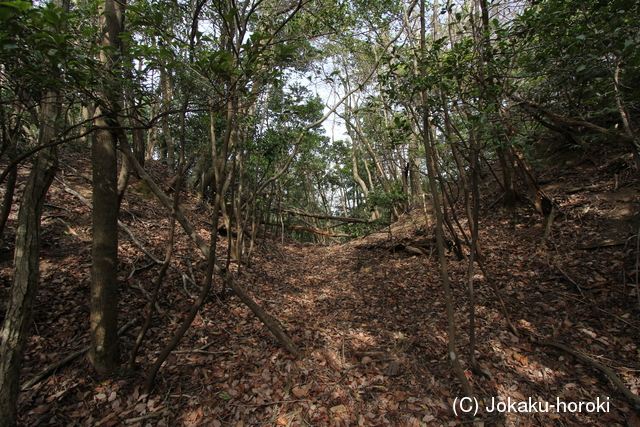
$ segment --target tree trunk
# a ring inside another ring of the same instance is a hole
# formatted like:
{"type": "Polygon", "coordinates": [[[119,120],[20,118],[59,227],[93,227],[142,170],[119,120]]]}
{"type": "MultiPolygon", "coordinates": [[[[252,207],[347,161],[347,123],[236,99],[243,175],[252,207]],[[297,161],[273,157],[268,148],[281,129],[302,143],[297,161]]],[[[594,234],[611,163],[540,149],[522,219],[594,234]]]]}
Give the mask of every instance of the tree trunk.
{"type": "Polygon", "coordinates": [[[623,128],[630,138],[631,147],[634,160],[636,164],[637,173],[640,175],[640,140],[637,136],[632,125],[630,116],[623,102],[621,92],[619,79],[620,69],[620,65],[619,62],[616,66],[614,74],[614,86],[616,97],[616,104],[623,123],[623,128]]]}
{"type": "MultiPolygon", "coordinates": [[[[171,130],[169,120],[169,115],[167,114],[163,119],[162,129],[163,139],[166,149],[166,154],[167,170],[172,173],[174,172],[175,160],[175,147],[174,140],[171,134],[171,130]]],[[[165,114],[169,112],[171,103],[173,96],[173,89],[170,78],[169,71],[165,68],[161,68],[162,109],[165,114]]]]}
{"type": "MultiPolygon", "coordinates": [[[[132,115],[129,119],[129,123],[132,128],[131,134],[133,139],[133,148],[134,154],[139,163],[144,166],[145,157],[144,154],[144,140],[141,127],[140,129],[140,115],[138,110],[135,105],[135,100],[133,91],[129,89],[126,96],[121,101],[122,105],[126,105],[132,115]]],[[[123,156],[117,185],[118,199],[118,207],[120,205],[125,193],[129,181],[130,175],[133,171],[129,161],[123,156]]],[[[119,138],[124,139],[128,138],[127,132],[120,128],[119,138]]],[[[134,76],[130,69],[127,73],[127,78],[133,80],[134,76]]],[[[124,118],[120,117],[120,126],[125,127],[124,118]]],[[[129,61],[129,67],[133,67],[132,61],[129,61]]]]}
{"type": "MultiPolygon", "coordinates": [[[[118,229],[117,220],[118,211],[117,172],[117,152],[116,154],[119,101],[120,97],[116,85],[106,83],[102,98],[102,103],[96,123],[99,129],[95,130],[92,151],[93,185],[93,232],[90,315],[91,331],[91,339],[89,359],[99,376],[106,376],[112,373],[118,363],[117,340],[117,313],[118,295],[117,272],[118,229]]],[[[120,47],[119,36],[122,30],[124,3],[113,0],[105,0],[100,9],[100,25],[103,33],[102,46],[113,48],[109,50],[102,50],[100,59],[107,73],[113,72],[118,55],[115,51],[120,47]]]]}
{"type": "Polygon", "coordinates": [[[0,239],[4,232],[7,221],[11,210],[17,177],[17,172],[18,168],[16,167],[12,168],[9,173],[2,202],[2,206],[0,210],[0,239]]]}
{"type": "MultiPolygon", "coordinates": [[[[32,314],[39,276],[40,220],[45,197],[57,170],[58,161],[56,146],[41,151],[33,166],[22,196],[22,201],[18,217],[18,226],[16,234],[13,282],[1,335],[0,354],[0,422],[1,426],[14,426],[17,422],[17,404],[19,389],[19,380],[25,344],[32,318],[32,314]]],[[[47,143],[56,133],[56,122],[60,108],[54,103],[44,103],[42,111],[43,118],[40,133],[40,143],[47,143]]],[[[56,95],[52,94],[48,99],[57,99],[56,95]]]]}
{"type": "MultiPolygon", "coordinates": [[[[116,135],[109,129],[100,129],[95,132],[93,144],[93,234],[91,292],[91,346],[89,358],[96,372],[103,377],[107,375],[117,366],[117,305],[118,301],[117,268],[117,254],[118,238],[117,229],[118,198],[117,187],[116,135]]],[[[104,120],[100,119],[95,123],[99,126],[105,126],[104,120]]]]}
{"type": "Polygon", "coordinates": [[[130,355],[128,366],[128,371],[133,373],[135,366],[136,356],[144,338],[151,325],[153,318],[160,289],[165,277],[167,271],[171,263],[171,258],[173,251],[175,235],[176,222],[175,217],[175,213],[179,205],[179,199],[181,187],[183,171],[187,169],[179,168],[178,174],[179,178],[176,184],[171,215],[170,227],[167,242],[167,246],[165,254],[165,258],[160,271],[156,279],[155,285],[148,306],[145,322],[137,337],[130,355]]]}
{"type": "Polygon", "coordinates": [[[141,119],[140,114],[137,108],[135,107],[133,99],[133,93],[128,96],[129,101],[131,104],[132,112],[134,120],[131,124],[134,128],[132,131],[133,147],[134,154],[139,163],[144,167],[145,161],[145,142],[144,138],[143,129],[139,128],[141,124],[140,119],[141,119]]]}
{"type": "MultiPolygon", "coordinates": [[[[454,311],[444,243],[444,218],[438,190],[436,173],[437,169],[437,161],[430,130],[431,126],[427,101],[428,94],[424,90],[421,94],[421,100],[424,108],[423,117],[423,139],[429,182],[436,218],[436,237],[437,247],[441,269],[441,276],[443,284],[448,324],[448,347],[450,360],[467,397],[473,397],[473,390],[464,372],[457,354],[455,332],[456,334],[454,311]]],[[[426,26],[425,17],[425,1],[421,0],[420,5],[421,29],[421,48],[425,52],[425,30],[426,26]]],[[[422,78],[426,75],[426,71],[424,67],[420,70],[422,78]]]]}
{"type": "Polygon", "coordinates": [[[123,156],[117,183],[118,207],[119,207],[126,191],[128,184],[131,172],[132,172],[132,168],[129,161],[123,156]]]}
{"type": "MultiPolygon", "coordinates": [[[[231,275],[216,261],[215,264],[215,271],[228,286],[232,288],[234,292],[256,315],[270,330],[287,349],[292,354],[297,357],[303,354],[274,320],[256,303],[252,299],[241,286],[236,283],[231,275]]],[[[131,161],[133,166],[138,172],[143,180],[158,198],[167,208],[171,209],[172,202],[140,165],[135,160],[129,147],[123,147],[124,152],[131,161]]],[[[209,259],[210,253],[210,248],[178,207],[175,212],[176,218],[183,228],[187,235],[191,238],[202,253],[205,258],[209,259]]]]}
{"type": "Polygon", "coordinates": [[[186,182],[185,187],[190,190],[194,191],[198,188],[196,188],[203,178],[203,171],[205,168],[205,164],[208,159],[207,153],[205,150],[201,150],[195,155],[197,158],[197,160],[190,175],[186,178],[186,182]]]}
{"type": "Polygon", "coordinates": [[[420,175],[419,167],[418,144],[418,140],[416,134],[412,132],[410,136],[409,145],[409,170],[410,196],[410,203],[414,205],[420,202],[423,194],[422,183],[420,175]]]}

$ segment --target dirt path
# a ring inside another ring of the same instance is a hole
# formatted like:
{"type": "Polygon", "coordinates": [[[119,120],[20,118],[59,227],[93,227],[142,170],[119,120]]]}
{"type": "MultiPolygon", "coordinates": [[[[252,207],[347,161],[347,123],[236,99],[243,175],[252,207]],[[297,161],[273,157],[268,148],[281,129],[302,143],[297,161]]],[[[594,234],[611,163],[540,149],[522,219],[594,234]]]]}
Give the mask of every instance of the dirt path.
{"type": "MultiPolygon", "coordinates": [[[[295,361],[236,297],[222,293],[207,302],[175,354],[163,366],[152,396],[140,395],[146,370],[176,329],[197,289],[173,270],[167,278],[159,304],[168,314],[157,318],[138,359],[139,370],[107,381],[96,381],[85,359],[79,358],[20,395],[20,412],[23,425],[192,426],[460,426],[470,418],[453,412],[454,400],[463,396],[447,357],[447,327],[438,265],[423,224],[415,216],[403,218],[394,228],[345,245],[326,247],[261,239],[250,267],[235,273],[254,298],[279,320],[307,356],[295,361]],[[425,253],[419,256],[402,248],[410,244],[425,253]]],[[[631,269],[635,257],[633,231],[628,229],[629,217],[619,218],[622,228],[606,229],[611,214],[637,207],[636,193],[622,193],[615,189],[583,190],[570,194],[563,188],[552,194],[561,207],[546,246],[538,250],[546,219],[524,209],[512,213],[493,210],[482,213],[482,237],[489,270],[505,298],[513,320],[523,334],[519,339],[509,332],[494,294],[483,275],[476,276],[478,358],[485,376],[468,375],[476,391],[487,405],[495,401],[592,402],[609,398],[608,411],[561,413],[478,413],[490,425],[504,426],[582,425],[640,425],[634,410],[607,378],[567,353],[536,345],[531,336],[564,343],[610,367],[637,394],[640,380],[638,303],[631,269]],[[604,239],[624,241],[615,245],[597,246],[604,239]],[[626,201],[607,199],[613,192],[626,201]]],[[[90,254],[90,210],[55,182],[43,218],[42,282],[35,313],[33,337],[29,340],[23,375],[25,382],[47,365],[87,345],[90,254]]],[[[121,324],[143,316],[147,298],[136,286],[151,290],[156,271],[125,234],[120,235],[121,324]]],[[[168,220],[162,207],[136,187],[127,196],[122,219],[151,251],[161,258],[168,220]]],[[[458,331],[458,347],[464,368],[468,368],[468,311],[465,263],[450,255],[449,259],[458,331]]],[[[174,262],[201,283],[204,265],[184,234],[179,233],[174,262]]],[[[203,234],[207,232],[206,217],[195,199],[185,199],[185,210],[203,234]]],[[[1,264],[1,301],[5,302],[11,275],[10,262],[1,264]]],[[[141,323],[121,338],[121,353],[125,359],[141,323]]],[[[81,179],[70,173],[63,178],[68,184],[83,185],[81,179]]],[[[221,237],[219,257],[225,258],[226,240],[221,237]]],[[[8,249],[12,238],[10,231],[1,243],[8,249]]]]}

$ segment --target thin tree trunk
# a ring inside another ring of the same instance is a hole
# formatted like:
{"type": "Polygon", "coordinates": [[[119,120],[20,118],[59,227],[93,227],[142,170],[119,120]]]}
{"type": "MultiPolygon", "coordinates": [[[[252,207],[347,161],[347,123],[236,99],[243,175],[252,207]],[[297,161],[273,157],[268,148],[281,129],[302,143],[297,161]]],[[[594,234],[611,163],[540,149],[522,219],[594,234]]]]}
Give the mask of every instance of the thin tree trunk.
{"type": "MultiPolygon", "coordinates": [[[[171,131],[169,120],[169,115],[167,115],[163,118],[162,131],[163,139],[166,149],[166,159],[168,172],[174,173],[175,153],[175,146],[171,131]]],[[[161,82],[162,100],[163,112],[166,113],[169,111],[171,102],[173,97],[173,89],[168,69],[163,67],[161,70],[161,82]]]]}
{"type": "Polygon", "coordinates": [[[133,147],[134,154],[139,163],[144,167],[145,161],[145,144],[143,132],[143,129],[135,127],[140,126],[140,115],[138,109],[132,105],[134,121],[134,128],[132,131],[133,147]]]}
{"type": "Polygon", "coordinates": [[[482,258],[479,240],[479,207],[480,203],[479,184],[479,145],[476,140],[472,141],[471,166],[471,188],[473,205],[471,215],[468,219],[471,231],[471,246],[468,268],[468,286],[469,290],[470,324],[469,328],[470,332],[470,364],[475,373],[479,375],[481,371],[475,357],[475,305],[474,282],[474,263],[477,257],[479,262],[482,262],[482,258]]]}
{"type": "MultiPolygon", "coordinates": [[[[223,267],[216,260],[215,270],[225,283],[232,288],[234,292],[252,311],[278,339],[290,353],[297,357],[301,355],[302,353],[281,328],[246,292],[242,287],[238,285],[223,267]]],[[[129,147],[124,146],[123,151],[132,162],[132,164],[143,180],[148,185],[152,191],[167,208],[171,209],[172,202],[166,195],[157,185],[149,175],[135,160],[129,147]]],[[[176,212],[176,218],[183,228],[188,236],[192,239],[205,257],[209,259],[210,248],[203,239],[197,232],[193,225],[189,222],[182,211],[178,208],[176,212]]]]}
{"type": "Polygon", "coordinates": [[[410,198],[411,205],[415,205],[421,201],[421,197],[423,193],[422,185],[419,168],[418,145],[418,139],[415,133],[412,132],[409,140],[409,149],[408,153],[409,159],[409,168],[410,198]]]}
{"type": "MultiPolygon", "coordinates": [[[[456,374],[464,389],[466,396],[473,397],[473,392],[471,386],[466,377],[457,355],[455,335],[456,331],[453,305],[444,242],[444,219],[436,182],[437,178],[435,174],[435,161],[428,130],[424,141],[427,159],[427,164],[430,186],[434,208],[436,215],[436,242],[441,268],[441,276],[443,284],[448,324],[448,330],[449,338],[448,343],[449,355],[456,374]]],[[[425,117],[425,129],[429,128],[428,118],[425,117]]]]}
{"type": "MultiPolygon", "coordinates": [[[[154,126],[147,130],[147,139],[145,153],[145,159],[153,159],[155,152],[158,140],[158,126],[154,126]]],[[[153,117],[157,113],[156,108],[157,110],[156,104],[152,103],[149,108],[150,108],[150,116],[153,117]]],[[[144,165],[144,162],[139,164],[144,165]]]]}
{"type": "Polygon", "coordinates": [[[624,105],[621,93],[619,80],[620,68],[619,64],[617,64],[614,73],[614,85],[616,101],[616,104],[623,123],[623,128],[630,138],[631,145],[634,161],[636,162],[637,172],[640,176],[640,140],[637,136],[632,125],[630,117],[624,105]]]}
{"type": "MultiPolygon", "coordinates": [[[[144,325],[138,335],[130,356],[128,364],[128,369],[131,373],[135,368],[135,362],[138,351],[147,332],[151,325],[159,292],[166,273],[171,263],[171,256],[173,251],[175,232],[175,213],[179,204],[179,197],[181,182],[181,178],[178,178],[175,191],[171,216],[170,226],[165,258],[157,278],[150,300],[144,325]]],[[[182,176],[182,171],[179,171],[179,175],[182,176]]]]}
{"type": "Polygon", "coordinates": [[[505,151],[501,148],[497,148],[496,152],[498,157],[499,162],[502,170],[503,186],[505,193],[503,202],[504,206],[510,208],[515,207],[517,199],[510,166],[508,161],[506,157],[505,151]]]}
{"type": "Polygon", "coordinates": [[[118,206],[120,206],[128,185],[129,180],[132,169],[129,161],[124,157],[122,159],[121,166],[117,182],[117,188],[118,206]]]}
{"type": "Polygon", "coordinates": [[[203,178],[203,170],[205,169],[205,165],[208,158],[207,152],[201,149],[195,156],[197,159],[195,164],[191,173],[187,178],[185,182],[185,187],[190,190],[196,190],[199,184],[203,178]]]}
{"type": "MultiPolygon", "coordinates": [[[[427,93],[423,92],[421,94],[423,107],[425,107],[423,114],[423,140],[425,151],[430,188],[436,216],[436,240],[441,269],[448,323],[448,344],[449,356],[454,369],[467,397],[473,397],[473,391],[461,365],[457,355],[455,334],[456,332],[454,312],[444,244],[444,239],[443,226],[444,220],[437,187],[436,166],[436,161],[430,129],[431,125],[428,114],[427,105],[427,93]]],[[[424,52],[425,46],[425,30],[426,26],[425,17],[425,1],[420,0],[421,34],[421,47],[424,52]]],[[[423,66],[421,70],[421,77],[426,76],[426,71],[423,66]]]]}
{"type": "Polygon", "coordinates": [[[8,178],[6,184],[2,202],[2,206],[0,210],[0,239],[4,232],[12,206],[15,189],[15,185],[17,180],[17,175],[18,169],[16,165],[9,173],[8,178]]]}

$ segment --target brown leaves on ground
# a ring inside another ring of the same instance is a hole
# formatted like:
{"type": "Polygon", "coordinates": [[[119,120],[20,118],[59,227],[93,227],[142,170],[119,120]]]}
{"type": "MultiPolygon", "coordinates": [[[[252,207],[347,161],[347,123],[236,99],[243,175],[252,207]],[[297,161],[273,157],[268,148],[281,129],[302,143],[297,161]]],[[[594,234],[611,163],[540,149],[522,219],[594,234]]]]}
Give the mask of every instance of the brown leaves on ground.
{"type": "MultiPolygon", "coordinates": [[[[189,426],[456,426],[472,419],[452,412],[455,399],[463,396],[447,355],[447,328],[439,266],[424,237],[423,225],[405,217],[389,233],[379,233],[367,239],[329,247],[260,238],[251,267],[231,270],[259,303],[276,318],[307,355],[298,361],[287,354],[238,298],[221,292],[207,302],[182,342],[162,368],[152,395],[141,395],[145,372],[178,327],[197,289],[173,269],[167,277],[158,302],[167,315],[157,315],[137,359],[138,371],[98,382],[85,359],[76,360],[19,396],[22,425],[189,426]],[[398,249],[400,244],[420,248],[424,256],[398,249]]],[[[638,321],[633,231],[616,238],[630,238],[630,244],[582,250],[581,243],[593,243],[604,224],[605,202],[577,192],[571,195],[585,200],[563,207],[544,250],[537,251],[546,219],[525,209],[508,213],[495,210],[482,213],[481,236],[489,273],[502,292],[514,322],[524,334],[519,338],[508,331],[495,295],[480,271],[475,277],[477,359],[484,376],[472,375],[468,363],[469,310],[466,283],[467,263],[449,257],[457,324],[459,356],[482,403],[495,400],[589,402],[610,397],[610,411],[597,413],[478,413],[490,425],[638,425],[634,410],[606,378],[566,353],[536,345],[534,338],[560,341],[611,367],[636,394],[639,386],[638,321]]],[[[90,210],[55,182],[43,216],[42,282],[35,310],[33,335],[28,344],[23,373],[23,382],[56,360],[87,345],[90,256],[90,210]]],[[[120,246],[121,323],[144,315],[147,299],[133,284],[151,291],[157,270],[123,232],[120,246]]],[[[157,257],[162,259],[168,221],[166,210],[133,186],[125,200],[121,218],[157,257]]],[[[205,266],[188,237],[179,231],[173,263],[202,284],[205,266]]],[[[185,211],[202,232],[209,229],[204,211],[194,198],[184,198],[185,211]]],[[[124,361],[139,329],[140,322],[119,342],[124,361]]],[[[10,262],[1,265],[3,312],[10,281],[10,262]]],[[[61,178],[70,186],[87,188],[80,178],[68,171],[61,178]]],[[[226,238],[221,237],[219,257],[226,258],[226,238]]],[[[12,238],[10,229],[1,244],[9,251],[12,238]]],[[[82,163],[69,159],[78,170],[82,163]]]]}

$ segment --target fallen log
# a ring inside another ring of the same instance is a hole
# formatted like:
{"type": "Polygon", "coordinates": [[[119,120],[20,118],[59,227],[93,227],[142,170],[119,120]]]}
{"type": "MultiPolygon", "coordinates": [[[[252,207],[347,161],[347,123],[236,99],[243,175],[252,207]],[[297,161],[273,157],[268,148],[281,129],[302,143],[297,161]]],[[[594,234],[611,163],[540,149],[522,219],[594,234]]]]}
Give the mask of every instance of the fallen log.
{"type": "MultiPolygon", "coordinates": [[[[353,237],[348,234],[344,234],[340,233],[338,234],[325,231],[309,227],[294,225],[286,225],[285,223],[284,227],[290,229],[310,232],[316,234],[322,235],[330,237],[353,237]]],[[[262,222],[263,225],[282,227],[282,224],[270,223],[266,222],[262,222]]]]}
{"type": "Polygon", "coordinates": [[[372,221],[367,219],[357,218],[343,217],[319,214],[315,214],[289,209],[285,209],[282,211],[290,214],[320,219],[332,220],[344,222],[349,223],[371,223],[372,221]]]}

